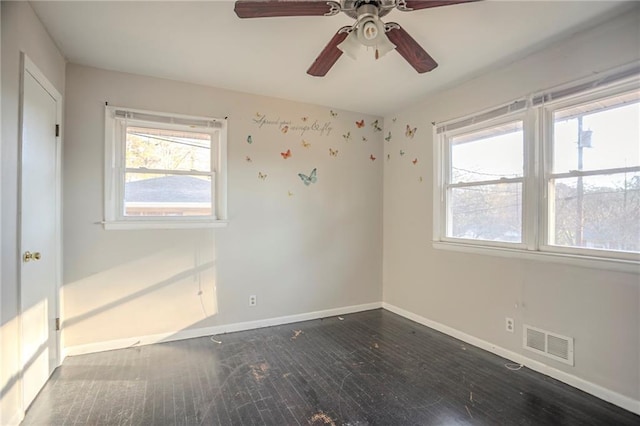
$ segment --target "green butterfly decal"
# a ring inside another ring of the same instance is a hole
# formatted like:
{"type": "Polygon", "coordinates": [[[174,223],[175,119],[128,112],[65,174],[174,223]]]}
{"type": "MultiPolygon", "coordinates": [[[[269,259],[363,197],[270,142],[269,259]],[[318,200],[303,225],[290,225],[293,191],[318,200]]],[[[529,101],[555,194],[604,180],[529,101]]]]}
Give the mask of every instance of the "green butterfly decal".
{"type": "Polygon", "coordinates": [[[392,137],[391,132],[390,133],[389,131],[388,136],[385,137],[385,140],[388,142],[390,142],[392,137]]]}
{"type": "Polygon", "coordinates": [[[317,181],[317,170],[315,167],[308,176],[303,174],[304,173],[299,173],[298,175],[302,181],[306,186],[308,186],[312,183],[316,183],[317,181]]]}
{"type": "Polygon", "coordinates": [[[247,137],[247,143],[252,144],[253,142],[252,137],[253,136],[249,135],[247,137]]]}

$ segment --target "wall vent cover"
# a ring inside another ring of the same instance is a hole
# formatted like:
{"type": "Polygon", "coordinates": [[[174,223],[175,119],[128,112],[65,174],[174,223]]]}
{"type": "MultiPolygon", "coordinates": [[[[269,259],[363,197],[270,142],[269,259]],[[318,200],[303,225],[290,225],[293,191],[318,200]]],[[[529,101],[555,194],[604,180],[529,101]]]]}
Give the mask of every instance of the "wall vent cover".
{"type": "Polygon", "coordinates": [[[574,366],[574,343],[573,338],[564,336],[527,325],[523,325],[523,347],[529,350],[570,365],[574,366]]]}

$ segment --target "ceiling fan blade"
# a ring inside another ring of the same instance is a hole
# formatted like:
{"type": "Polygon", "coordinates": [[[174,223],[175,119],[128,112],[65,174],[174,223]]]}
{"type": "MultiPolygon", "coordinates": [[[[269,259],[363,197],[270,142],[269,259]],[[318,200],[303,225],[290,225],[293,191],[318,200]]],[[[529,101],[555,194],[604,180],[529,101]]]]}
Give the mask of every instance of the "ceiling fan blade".
{"type": "Polygon", "coordinates": [[[290,0],[240,0],[235,2],[234,10],[239,18],[245,18],[276,17],[295,16],[331,16],[340,12],[341,8],[340,3],[336,1],[290,0]]]}
{"type": "Polygon", "coordinates": [[[414,69],[419,73],[423,73],[428,72],[436,68],[438,65],[434,59],[402,28],[397,23],[387,23],[386,26],[391,29],[386,34],[389,40],[396,45],[396,49],[401,56],[405,58],[414,69]]]}
{"type": "Polygon", "coordinates": [[[397,9],[403,11],[408,11],[424,9],[457,4],[479,1],[482,1],[480,0],[418,0],[406,0],[403,2],[399,2],[397,9]]]}
{"type": "Polygon", "coordinates": [[[327,73],[340,57],[343,53],[337,46],[345,40],[349,33],[347,30],[351,28],[349,25],[341,28],[333,37],[318,56],[306,73],[312,76],[319,77],[325,76],[327,73]]]}

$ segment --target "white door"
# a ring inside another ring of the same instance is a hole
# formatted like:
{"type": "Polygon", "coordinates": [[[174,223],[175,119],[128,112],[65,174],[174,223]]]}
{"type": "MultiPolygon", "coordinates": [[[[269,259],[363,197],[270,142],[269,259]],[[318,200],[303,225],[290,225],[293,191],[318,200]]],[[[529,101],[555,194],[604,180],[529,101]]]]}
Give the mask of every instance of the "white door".
{"type": "MultiPolygon", "coordinates": [[[[24,74],[22,112],[20,234],[22,258],[20,289],[21,311],[21,342],[23,406],[26,410],[58,364],[58,338],[56,328],[56,320],[58,308],[57,287],[59,257],[58,230],[58,154],[56,128],[58,106],[57,101],[45,88],[48,82],[43,86],[25,65],[24,74]]],[[[41,79],[39,73],[33,73],[41,79]]]]}

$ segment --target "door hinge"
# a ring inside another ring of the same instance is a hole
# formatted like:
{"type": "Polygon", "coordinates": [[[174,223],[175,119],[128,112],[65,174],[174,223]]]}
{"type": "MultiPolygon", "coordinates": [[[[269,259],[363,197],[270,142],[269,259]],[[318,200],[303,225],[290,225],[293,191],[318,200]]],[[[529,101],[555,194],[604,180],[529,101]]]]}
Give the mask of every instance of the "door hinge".
{"type": "Polygon", "coordinates": [[[60,331],[60,318],[55,318],[55,329],[56,331],[60,331]]]}
{"type": "Polygon", "coordinates": [[[58,137],[60,136],[60,126],[61,125],[57,124],[55,126],[55,136],[58,137]]]}

